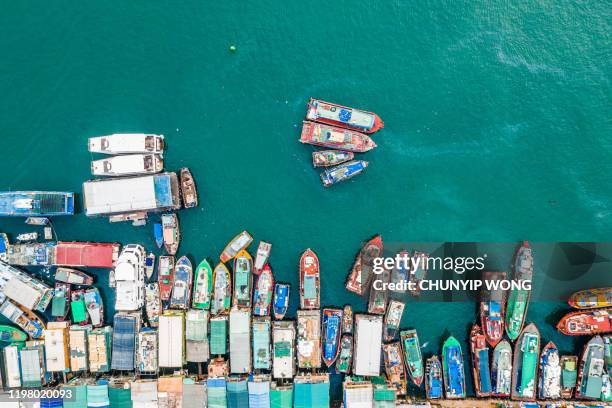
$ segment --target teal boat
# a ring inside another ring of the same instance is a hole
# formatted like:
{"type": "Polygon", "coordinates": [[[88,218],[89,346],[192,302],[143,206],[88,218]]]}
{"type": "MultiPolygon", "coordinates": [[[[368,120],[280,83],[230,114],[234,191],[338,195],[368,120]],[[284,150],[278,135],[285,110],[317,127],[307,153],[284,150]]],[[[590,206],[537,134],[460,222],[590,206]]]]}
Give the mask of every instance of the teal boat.
{"type": "Polygon", "coordinates": [[[404,362],[407,370],[413,382],[416,386],[420,386],[423,382],[424,374],[423,360],[418,336],[415,329],[401,331],[400,334],[401,344],[404,355],[404,362]]]}
{"type": "Polygon", "coordinates": [[[205,258],[198,266],[196,269],[193,288],[193,292],[192,307],[198,309],[203,309],[208,310],[211,304],[212,284],[213,284],[212,269],[210,265],[205,258]]]}
{"type": "Polygon", "coordinates": [[[25,342],[28,338],[27,334],[16,328],[11,326],[5,325],[0,325],[0,341],[8,343],[17,342],[25,342]]]}
{"type": "Polygon", "coordinates": [[[445,395],[447,399],[464,399],[466,395],[465,379],[464,364],[461,346],[457,340],[457,339],[452,336],[444,342],[442,353],[442,360],[445,395]]]}
{"type": "Polygon", "coordinates": [[[242,249],[236,256],[234,262],[234,291],[233,306],[247,308],[251,308],[251,299],[253,282],[252,265],[252,258],[248,252],[242,249]]]}
{"type": "MultiPolygon", "coordinates": [[[[516,340],[521,332],[526,318],[531,291],[524,289],[513,289],[510,293],[507,304],[505,320],[506,331],[508,336],[511,340],[516,340]]],[[[514,262],[514,281],[531,281],[533,276],[533,260],[532,249],[525,240],[517,251],[514,262]]]]}
{"type": "Polygon", "coordinates": [[[270,340],[271,326],[271,322],[270,317],[254,317],[252,325],[252,336],[253,368],[256,369],[270,370],[272,365],[272,360],[270,352],[271,346],[270,340]]]}
{"type": "Polygon", "coordinates": [[[527,401],[534,401],[536,397],[537,374],[539,362],[540,346],[540,333],[535,325],[531,322],[522,332],[515,344],[512,380],[512,391],[511,395],[512,399],[527,401]]]}

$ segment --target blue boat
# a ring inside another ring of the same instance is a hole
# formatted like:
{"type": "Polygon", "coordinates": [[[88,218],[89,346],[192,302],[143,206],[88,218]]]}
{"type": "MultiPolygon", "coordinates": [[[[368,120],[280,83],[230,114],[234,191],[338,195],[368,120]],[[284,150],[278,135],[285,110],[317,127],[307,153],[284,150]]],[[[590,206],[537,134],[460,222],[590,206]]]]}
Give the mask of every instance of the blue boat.
{"type": "Polygon", "coordinates": [[[426,361],[425,379],[426,397],[429,399],[441,399],[443,396],[442,367],[438,357],[434,355],[426,361]]]}
{"type": "Polygon", "coordinates": [[[349,179],[363,172],[368,165],[368,161],[358,160],[352,160],[354,161],[347,162],[326,170],[321,173],[321,180],[325,188],[349,179]]]}
{"type": "Polygon", "coordinates": [[[323,343],[323,359],[326,365],[329,367],[335,362],[338,356],[339,348],[339,343],[341,331],[340,329],[343,311],[339,309],[327,309],[323,309],[322,325],[323,343]]]}
{"type": "Polygon", "coordinates": [[[449,399],[464,399],[466,395],[465,378],[464,365],[462,351],[460,344],[455,338],[451,336],[445,342],[443,346],[443,359],[442,361],[444,382],[446,398],[449,399]]]}
{"type": "Polygon", "coordinates": [[[160,223],[154,223],[153,228],[154,226],[154,234],[155,242],[157,247],[160,248],[162,247],[164,242],[163,239],[163,231],[162,224],[160,223]]]}
{"type": "Polygon", "coordinates": [[[174,280],[169,307],[176,309],[188,309],[190,304],[191,296],[192,280],[193,278],[192,265],[190,261],[186,256],[182,256],[176,263],[174,271],[174,280]]]}
{"type": "Polygon", "coordinates": [[[280,283],[276,283],[274,291],[274,302],[273,306],[274,314],[275,319],[279,320],[283,319],[287,311],[289,303],[290,289],[290,284],[280,283]]]}
{"type": "Polygon", "coordinates": [[[70,192],[42,191],[24,191],[6,192],[0,192],[0,216],[19,216],[17,217],[74,215],[74,193],[70,192]]]}

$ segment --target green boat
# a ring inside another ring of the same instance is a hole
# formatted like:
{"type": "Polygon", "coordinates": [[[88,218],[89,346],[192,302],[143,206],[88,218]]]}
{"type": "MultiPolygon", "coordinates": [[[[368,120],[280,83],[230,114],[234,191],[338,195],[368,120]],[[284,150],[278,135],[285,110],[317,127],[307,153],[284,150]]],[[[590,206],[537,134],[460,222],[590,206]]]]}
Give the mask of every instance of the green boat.
{"type": "Polygon", "coordinates": [[[0,341],[8,343],[17,342],[25,342],[28,338],[27,334],[20,330],[14,327],[7,325],[0,325],[0,341]]]}
{"type": "Polygon", "coordinates": [[[192,308],[209,310],[211,304],[212,282],[212,268],[205,258],[197,267],[195,275],[194,289],[192,304],[192,308]]]}
{"type": "MultiPolygon", "coordinates": [[[[505,319],[506,329],[508,336],[512,341],[516,340],[521,332],[526,318],[531,291],[523,289],[513,289],[510,293],[508,300],[505,319]]],[[[533,276],[533,262],[532,249],[525,240],[517,251],[514,263],[514,281],[531,281],[533,276]]]]}
{"type": "Polygon", "coordinates": [[[512,399],[527,401],[534,401],[536,397],[536,389],[537,377],[540,349],[540,333],[535,325],[532,323],[525,328],[515,344],[512,378],[512,390],[511,395],[512,399]]]}
{"type": "Polygon", "coordinates": [[[401,344],[404,355],[404,359],[407,371],[408,371],[412,380],[416,386],[420,386],[422,384],[424,376],[424,370],[422,354],[418,336],[415,329],[401,331],[400,334],[401,344]]]}

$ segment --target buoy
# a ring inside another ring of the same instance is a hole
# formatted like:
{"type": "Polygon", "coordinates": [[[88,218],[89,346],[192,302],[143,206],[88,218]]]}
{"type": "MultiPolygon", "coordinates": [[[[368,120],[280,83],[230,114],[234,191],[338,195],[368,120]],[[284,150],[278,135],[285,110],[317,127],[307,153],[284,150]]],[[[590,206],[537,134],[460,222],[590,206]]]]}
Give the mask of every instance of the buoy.
{"type": "Polygon", "coordinates": [[[232,45],[229,47],[229,49],[231,52],[235,52],[237,50],[236,46],[232,45]]]}

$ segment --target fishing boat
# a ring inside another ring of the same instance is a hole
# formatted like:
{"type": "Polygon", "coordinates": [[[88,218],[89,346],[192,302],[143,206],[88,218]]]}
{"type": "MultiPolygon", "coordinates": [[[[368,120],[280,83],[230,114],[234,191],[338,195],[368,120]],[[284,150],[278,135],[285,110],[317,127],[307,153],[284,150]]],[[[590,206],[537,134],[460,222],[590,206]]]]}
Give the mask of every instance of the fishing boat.
{"type": "Polygon", "coordinates": [[[421,349],[418,336],[416,330],[412,329],[400,331],[400,337],[403,354],[403,359],[406,366],[406,370],[410,376],[414,384],[418,387],[422,384],[424,376],[423,357],[422,359],[421,349]]]}
{"type": "Polygon", "coordinates": [[[493,353],[493,357],[491,367],[492,395],[498,397],[510,397],[511,393],[512,379],[512,365],[513,361],[512,356],[512,349],[509,342],[505,340],[501,340],[495,347],[493,353]]]}
{"type": "Polygon", "coordinates": [[[16,236],[16,241],[21,243],[26,242],[36,241],[38,238],[38,233],[36,232],[32,232],[28,233],[21,233],[16,236]]]}
{"type": "Polygon", "coordinates": [[[353,330],[353,310],[351,304],[346,304],[343,309],[342,332],[343,334],[346,333],[352,334],[353,330]]]}
{"type": "Polygon", "coordinates": [[[600,398],[603,386],[603,376],[605,375],[604,366],[604,342],[601,336],[595,336],[586,344],[582,356],[580,363],[575,395],[577,399],[582,399],[595,400],[600,398]]]}
{"type": "Polygon", "coordinates": [[[441,399],[443,396],[443,391],[442,366],[438,357],[435,355],[427,359],[426,363],[425,372],[425,385],[426,395],[427,399],[441,399]]]}
{"type": "Polygon", "coordinates": [[[391,273],[390,269],[384,268],[381,274],[374,277],[373,282],[378,281],[378,285],[374,284],[371,285],[369,293],[368,309],[368,313],[373,314],[384,315],[387,309],[388,293],[388,285],[390,281],[390,277],[391,273]],[[381,289],[376,289],[378,287],[381,289]]]}
{"type": "Polygon", "coordinates": [[[301,255],[299,271],[300,273],[300,309],[320,309],[320,272],[318,256],[309,248],[301,255]]]}
{"type": "Polygon", "coordinates": [[[14,327],[6,325],[0,325],[0,341],[7,343],[20,342],[24,342],[28,339],[28,335],[20,330],[14,327]]]}
{"type": "Polygon", "coordinates": [[[154,223],[153,226],[153,230],[155,242],[158,249],[162,248],[163,244],[164,244],[163,233],[163,228],[161,223],[154,223]]]}
{"type": "Polygon", "coordinates": [[[71,290],[71,302],[70,306],[72,318],[72,322],[76,324],[83,325],[88,325],[89,317],[87,311],[84,300],[85,290],[71,290]]]}
{"type": "Polygon", "coordinates": [[[540,335],[536,326],[532,323],[527,325],[515,343],[512,379],[512,390],[511,395],[512,399],[527,401],[534,401],[536,397],[537,373],[539,360],[540,344],[540,335]]]}
{"type": "Polygon", "coordinates": [[[380,117],[374,113],[358,109],[348,107],[328,102],[313,98],[309,100],[306,118],[310,120],[325,123],[340,127],[362,131],[368,133],[372,133],[384,127],[384,124],[380,117]]]}
{"type": "Polygon", "coordinates": [[[180,170],[180,178],[181,192],[184,208],[192,208],[198,206],[198,196],[195,183],[192,174],[188,168],[185,167],[180,170]]]}
{"type": "Polygon", "coordinates": [[[290,284],[284,283],[276,283],[274,289],[274,307],[273,305],[274,318],[281,321],[284,317],[287,311],[289,303],[290,289],[290,284]]]}
{"type": "Polygon", "coordinates": [[[605,364],[609,374],[612,373],[612,336],[608,335],[604,336],[603,335],[604,345],[605,343],[604,352],[605,364]]]}
{"type": "Polygon", "coordinates": [[[270,370],[272,367],[271,344],[270,340],[271,332],[271,320],[269,316],[263,317],[254,317],[252,324],[252,341],[253,363],[253,368],[257,370],[270,370]]]}
{"type": "Polygon", "coordinates": [[[410,253],[406,250],[397,252],[394,258],[402,260],[400,262],[396,262],[395,265],[391,271],[391,282],[393,285],[391,296],[396,299],[401,299],[403,294],[406,292],[406,287],[405,283],[410,281],[411,277],[411,268],[410,253]]]}
{"type": "Polygon", "coordinates": [[[451,336],[444,342],[442,353],[442,361],[445,396],[448,399],[464,399],[466,395],[465,378],[463,356],[461,346],[455,337],[451,336]]]}
{"type": "Polygon", "coordinates": [[[97,160],[91,161],[91,173],[95,176],[119,176],[160,173],[163,169],[163,160],[159,154],[131,154],[129,155],[113,156],[97,160]]]}
{"type": "Polygon", "coordinates": [[[417,251],[414,251],[412,259],[412,268],[410,269],[409,280],[411,289],[409,291],[412,296],[419,297],[421,290],[421,282],[427,279],[428,271],[428,261],[429,255],[425,253],[417,251]]]}
{"type": "Polygon", "coordinates": [[[336,365],[336,369],[337,373],[341,373],[348,374],[351,370],[353,355],[353,336],[350,334],[343,334],[340,343],[340,350],[339,355],[337,359],[336,365]]]}
{"type": "Polygon", "coordinates": [[[405,303],[397,300],[391,300],[387,308],[384,320],[383,333],[383,341],[392,341],[396,336],[400,326],[403,314],[405,307],[405,303]]]}
{"type": "Polygon", "coordinates": [[[272,374],[275,379],[290,379],[294,377],[296,369],[295,349],[296,329],[294,321],[274,321],[272,331],[273,355],[272,374]]]}
{"type": "Polygon", "coordinates": [[[150,252],[147,256],[145,260],[145,273],[148,281],[149,280],[150,280],[153,275],[155,266],[155,263],[156,257],[154,253],[150,252]]]}
{"type": "Polygon", "coordinates": [[[152,134],[135,133],[131,134],[115,134],[88,138],[88,150],[93,153],[99,153],[113,155],[123,154],[142,153],[163,154],[164,148],[164,136],[152,134]]]}
{"type": "Polygon", "coordinates": [[[198,266],[195,273],[195,279],[193,287],[193,296],[192,307],[196,309],[203,309],[207,310],[210,308],[211,302],[213,279],[213,269],[205,258],[198,266]]]}
{"type": "Polygon", "coordinates": [[[177,215],[173,213],[167,214],[161,214],[161,219],[163,234],[164,247],[166,251],[169,255],[175,255],[178,249],[180,242],[180,234],[179,223],[177,215]]]}
{"type": "Polygon", "coordinates": [[[272,246],[271,244],[260,240],[257,251],[254,264],[254,274],[259,275],[263,269],[265,265],[266,265],[270,255],[272,246]]]}
{"type": "Polygon", "coordinates": [[[148,283],[145,287],[145,308],[148,321],[151,327],[157,327],[159,324],[159,317],[162,311],[162,307],[160,295],[159,285],[156,281],[151,283],[148,283]]]}
{"type": "Polygon", "coordinates": [[[93,327],[101,327],[104,323],[104,313],[102,298],[98,289],[94,287],[85,290],[84,297],[84,301],[86,309],[93,327]]]}
{"type": "Polygon", "coordinates": [[[6,299],[0,306],[0,313],[10,321],[20,327],[31,339],[41,339],[43,336],[45,325],[43,321],[33,312],[19,305],[10,299],[6,299]]]}
{"type": "MultiPolygon", "coordinates": [[[[506,331],[509,338],[513,341],[517,339],[522,330],[527,313],[529,300],[531,295],[531,290],[523,289],[512,289],[509,295],[508,299],[505,320],[506,331]]],[[[514,281],[531,281],[533,277],[533,257],[532,250],[527,241],[521,244],[515,255],[514,264],[514,281]]]]}
{"type": "Polygon", "coordinates": [[[109,271],[108,280],[108,284],[110,288],[116,288],[116,281],[114,268],[109,271]]]}
{"type": "Polygon", "coordinates": [[[25,221],[26,225],[44,226],[48,225],[50,221],[49,218],[45,217],[27,217],[25,221]]]}
{"type": "Polygon", "coordinates": [[[71,285],[67,283],[61,282],[56,282],[55,285],[53,294],[52,303],[51,316],[55,318],[56,321],[62,321],[66,319],[68,314],[71,296],[71,285]]]}
{"type": "Polygon", "coordinates": [[[253,304],[254,302],[253,313],[256,316],[270,316],[270,309],[272,302],[274,286],[274,279],[272,270],[268,264],[265,264],[258,278],[255,286],[253,304]]]}
{"type": "Polygon", "coordinates": [[[190,261],[186,256],[182,256],[175,264],[174,273],[174,279],[169,307],[177,309],[188,309],[190,304],[193,271],[192,270],[192,265],[190,261]]]}
{"type": "Polygon", "coordinates": [[[354,157],[354,153],[349,151],[327,150],[323,150],[319,151],[312,152],[312,159],[314,167],[326,167],[333,166],[352,160],[354,157]]]}
{"type": "Polygon", "coordinates": [[[392,342],[394,343],[383,344],[382,347],[383,357],[387,379],[395,388],[400,395],[405,395],[407,391],[407,382],[402,355],[401,347],[399,342],[392,342]]]}
{"type": "Polygon", "coordinates": [[[487,344],[487,340],[480,327],[476,324],[471,328],[470,340],[472,359],[473,376],[474,380],[475,390],[477,397],[485,397],[490,396],[492,391],[491,380],[491,375],[489,361],[489,348],[487,344]]]}
{"type": "Polygon", "coordinates": [[[246,250],[253,240],[252,236],[246,231],[242,231],[242,232],[233,238],[224,249],[220,256],[221,263],[225,263],[236,256],[241,250],[246,250]]]}
{"type": "Polygon", "coordinates": [[[7,260],[7,255],[10,244],[8,237],[6,233],[0,233],[0,260],[6,262],[7,260]]]}
{"type": "Polygon", "coordinates": [[[241,250],[236,256],[234,260],[234,294],[232,305],[237,307],[250,308],[251,306],[251,300],[253,283],[252,266],[252,256],[245,250],[241,250]]]}
{"type": "Polygon", "coordinates": [[[215,315],[226,313],[229,309],[231,305],[231,275],[225,264],[219,263],[215,268],[213,272],[213,295],[211,309],[212,314],[215,315]]]}
{"type": "Polygon", "coordinates": [[[169,301],[171,293],[174,282],[174,272],[175,260],[174,256],[160,256],[158,262],[158,278],[160,294],[161,301],[169,301]]]}
{"type": "Polygon", "coordinates": [[[328,187],[350,179],[362,173],[368,166],[368,162],[361,160],[353,160],[348,162],[347,162],[323,171],[320,176],[324,187],[328,187]]]}
{"type": "Polygon", "coordinates": [[[70,192],[40,191],[0,191],[0,216],[10,216],[27,217],[31,216],[38,217],[45,217],[65,215],[74,215],[74,193],[70,192]]]}
{"type": "Polygon", "coordinates": [[[578,309],[590,309],[597,308],[612,307],[612,287],[608,287],[604,288],[588,289],[576,292],[571,295],[567,303],[572,307],[578,309]]]}
{"type": "MultiPolygon", "coordinates": [[[[505,297],[505,291],[498,289],[488,290],[484,289],[482,298],[480,304],[480,313],[482,329],[487,341],[491,347],[495,347],[502,338],[504,331],[505,297]]],[[[484,280],[491,282],[492,285],[506,279],[506,274],[503,272],[484,272],[484,280]]]]}
{"type": "Polygon", "coordinates": [[[333,126],[307,121],[304,120],[300,138],[301,143],[324,147],[331,149],[336,149],[353,152],[366,152],[377,147],[376,143],[368,136],[362,133],[333,126]]]}
{"type": "Polygon", "coordinates": [[[57,267],[55,274],[55,280],[61,282],[77,285],[81,285],[86,286],[93,284],[93,277],[89,276],[84,272],[75,269],[63,267],[57,267]]]}
{"type": "Polygon", "coordinates": [[[608,308],[606,309],[601,309],[571,312],[562,318],[557,325],[557,329],[562,333],[569,336],[590,335],[605,333],[608,333],[612,331],[612,308],[608,308]]]}
{"type": "Polygon", "coordinates": [[[339,347],[341,331],[341,325],[343,312],[339,309],[325,308],[323,310],[322,323],[322,334],[323,360],[328,368],[335,362],[338,357],[340,347],[339,347]]]}
{"type": "Polygon", "coordinates": [[[158,350],[159,346],[158,341],[158,332],[150,328],[142,328],[138,334],[137,338],[136,359],[136,369],[139,374],[150,374],[155,375],[158,371],[158,350]]]}
{"type": "Polygon", "coordinates": [[[365,243],[359,252],[357,256],[351,271],[348,277],[345,285],[346,289],[360,296],[364,294],[369,287],[372,276],[374,275],[372,270],[374,259],[383,256],[383,243],[381,235],[376,235],[375,237],[365,243]]]}
{"type": "Polygon", "coordinates": [[[566,399],[571,399],[573,396],[577,381],[578,375],[577,376],[578,366],[578,357],[573,355],[565,355],[560,357],[561,377],[561,385],[560,394],[561,398],[566,399]]]}
{"type": "Polygon", "coordinates": [[[540,373],[538,387],[538,394],[540,399],[551,399],[555,400],[561,398],[561,368],[559,356],[559,352],[556,346],[553,342],[549,342],[542,351],[540,361],[540,373]]]}

